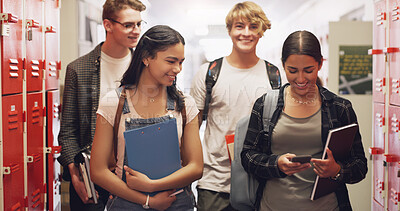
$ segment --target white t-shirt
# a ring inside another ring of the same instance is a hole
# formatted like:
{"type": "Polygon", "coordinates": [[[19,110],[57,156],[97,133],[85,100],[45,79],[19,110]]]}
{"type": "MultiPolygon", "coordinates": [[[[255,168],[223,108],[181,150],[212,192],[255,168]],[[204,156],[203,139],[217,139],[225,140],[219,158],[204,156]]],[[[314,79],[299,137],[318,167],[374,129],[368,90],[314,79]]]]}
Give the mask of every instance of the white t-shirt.
{"type": "Polygon", "coordinates": [[[112,90],[115,90],[115,88],[119,87],[120,83],[120,79],[121,81],[123,75],[128,68],[130,64],[132,57],[132,55],[131,50],[129,54],[122,58],[117,59],[109,56],[102,51],[101,53],[100,60],[101,58],[100,67],[100,99],[108,92],[112,90]]]}
{"type": "MultiPolygon", "coordinates": [[[[118,138],[118,145],[117,158],[118,160],[116,170],[116,174],[122,179],[122,172],[123,164],[125,149],[125,140],[123,134],[125,130],[125,118],[142,118],[136,111],[132,102],[133,101],[128,100],[129,109],[130,113],[124,114],[122,113],[119,127],[118,138]]],[[[119,96],[115,90],[109,92],[100,100],[99,107],[96,113],[104,117],[111,126],[115,126],[114,125],[115,116],[119,100],[119,96]]],[[[193,97],[185,95],[186,119],[187,117],[186,124],[190,122],[198,115],[199,111],[196,106],[193,97]]],[[[181,113],[174,110],[168,110],[166,115],[171,114],[176,117],[177,123],[177,127],[179,142],[180,144],[182,133],[182,117],[181,113]]],[[[131,99],[128,90],[127,93],[127,99],[131,99]]]]}
{"type": "MultiPolygon", "coordinates": [[[[199,180],[198,185],[199,188],[220,192],[230,193],[230,164],[225,137],[225,135],[233,134],[237,123],[242,117],[250,115],[255,100],[267,91],[271,89],[265,63],[261,58],[256,65],[248,69],[242,69],[236,68],[230,65],[224,57],[218,80],[212,90],[212,98],[210,103],[206,127],[203,141],[204,167],[203,177],[199,180]]],[[[205,82],[205,77],[209,63],[202,65],[200,69],[194,77],[192,83],[191,94],[195,100],[199,110],[203,110],[206,93],[205,82]]]]}

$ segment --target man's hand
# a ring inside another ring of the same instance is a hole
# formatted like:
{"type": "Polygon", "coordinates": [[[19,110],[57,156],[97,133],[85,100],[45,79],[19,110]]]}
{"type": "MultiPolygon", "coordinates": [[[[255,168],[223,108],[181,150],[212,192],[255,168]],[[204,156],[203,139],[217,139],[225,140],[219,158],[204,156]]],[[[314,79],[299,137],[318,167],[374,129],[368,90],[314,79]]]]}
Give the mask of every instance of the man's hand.
{"type": "MultiPolygon", "coordinates": [[[[85,185],[81,178],[79,169],[76,167],[74,163],[72,163],[68,165],[71,177],[71,182],[75,190],[80,198],[84,204],[94,203],[93,199],[89,199],[88,196],[85,185]]],[[[97,193],[96,191],[96,195],[98,195],[97,193]]]]}

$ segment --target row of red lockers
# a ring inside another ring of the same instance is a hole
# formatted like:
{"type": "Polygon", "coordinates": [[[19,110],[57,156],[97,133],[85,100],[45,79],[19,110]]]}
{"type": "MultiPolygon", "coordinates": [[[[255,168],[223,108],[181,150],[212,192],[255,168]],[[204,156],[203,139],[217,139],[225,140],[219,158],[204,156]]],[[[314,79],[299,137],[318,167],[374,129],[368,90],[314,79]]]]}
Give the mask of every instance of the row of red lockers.
{"type": "Polygon", "coordinates": [[[400,54],[399,50],[400,44],[400,0],[380,0],[374,2],[373,49],[369,50],[373,57],[373,78],[374,88],[373,92],[374,134],[373,143],[370,152],[372,160],[373,170],[373,191],[372,210],[377,211],[389,210],[394,211],[400,210],[400,126],[399,122],[400,116],[400,54]],[[388,118],[385,118],[385,111],[388,111],[388,118]],[[385,144],[385,136],[386,132],[388,139],[385,144]],[[385,98],[387,94],[389,101],[385,98]],[[386,78],[388,73],[389,79],[386,78]]]}
{"type": "Polygon", "coordinates": [[[47,201],[46,209],[51,210],[56,210],[61,208],[61,198],[60,187],[61,183],[60,166],[56,159],[60,151],[57,141],[57,136],[60,124],[59,113],[59,107],[60,103],[58,90],[46,91],[46,105],[43,105],[43,97],[41,92],[33,93],[28,93],[26,103],[27,111],[23,112],[22,94],[3,96],[2,99],[3,113],[2,111],[3,137],[3,198],[4,210],[18,210],[28,206],[28,210],[43,210],[47,201]],[[26,128],[27,138],[26,143],[27,147],[26,158],[23,151],[24,139],[23,135],[24,131],[24,122],[26,122],[26,128]],[[24,195],[24,174],[27,173],[27,196],[24,195]],[[44,146],[43,139],[46,138],[46,146],[44,146]],[[45,135],[43,131],[45,123],[46,125],[45,135]],[[27,169],[23,168],[26,163],[27,169]]]}
{"type": "Polygon", "coordinates": [[[26,78],[27,92],[38,91],[42,90],[43,77],[47,78],[45,86],[45,90],[57,89],[58,85],[59,71],[61,67],[59,60],[59,47],[58,43],[59,35],[58,31],[59,17],[59,10],[51,9],[58,5],[57,1],[26,0],[25,8],[23,8],[22,0],[4,0],[3,7],[0,18],[1,22],[2,43],[2,95],[21,93],[23,86],[23,70],[26,70],[26,78]],[[45,58],[43,58],[43,35],[46,41],[45,50],[45,58]],[[45,20],[42,20],[42,13],[37,11],[42,11],[42,8],[45,12],[45,20]],[[22,55],[24,47],[26,50],[26,55],[22,55]],[[23,10],[25,10],[25,14],[23,17],[23,10]],[[42,69],[45,69],[45,73],[43,73],[42,69]]]}
{"type": "Polygon", "coordinates": [[[40,0],[0,0],[2,6],[0,11],[1,41],[1,79],[2,129],[3,149],[2,153],[3,159],[2,174],[3,178],[1,210],[44,210],[60,210],[61,206],[60,183],[61,185],[60,166],[55,159],[60,151],[57,141],[59,126],[60,95],[58,90],[59,84],[60,57],[59,48],[59,0],[44,1],[40,0]],[[25,82],[26,90],[22,90],[25,82]],[[24,71],[27,79],[24,81],[24,71]],[[24,102],[27,108],[24,112],[24,102]],[[43,79],[46,83],[43,88],[43,79]],[[24,144],[27,148],[24,153],[24,144]],[[23,127],[26,121],[26,128],[23,127]],[[23,99],[25,95],[26,103],[23,99]]]}

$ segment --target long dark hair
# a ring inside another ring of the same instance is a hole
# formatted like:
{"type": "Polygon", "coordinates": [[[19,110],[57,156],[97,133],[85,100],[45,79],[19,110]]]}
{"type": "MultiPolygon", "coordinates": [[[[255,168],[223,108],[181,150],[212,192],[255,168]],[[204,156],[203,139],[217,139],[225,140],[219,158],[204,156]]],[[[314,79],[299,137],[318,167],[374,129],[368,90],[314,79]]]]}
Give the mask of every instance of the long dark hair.
{"type": "MultiPolygon", "coordinates": [[[[133,54],[133,57],[129,67],[124,74],[121,81],[121,86],[126,85],[132,85],[136,86],[139,82],[139,80],[145,66],[142,59],[149,58],[155,59],[157,52],[168,50],[167,49],[171,46],[181,43],[185,45],[184,39],[179,32],[165,25],[157,25],[152,27],[143,34],[139,41],[133,54]]],[[[181,111],[184,105],[184,98],[181,92],[176,88],[176,82],[174,82],[172,86],[167,86],[167,92],[170,97],[176,102],[176,110],[181,111]]]]}
{"type": "Polygon", "coordinates": [[[307,55],[313,57],[319,64],[319,66],[322,62],[323,57],[322,56],[321,51],[321,47],[319,41],[315,35],[308,31],[303,30],[305,31],[297,31],[290,34],[286,39],[283,45],[282,52],[282,56],[281,58],[283,66],[290,55],[307,55]]]}

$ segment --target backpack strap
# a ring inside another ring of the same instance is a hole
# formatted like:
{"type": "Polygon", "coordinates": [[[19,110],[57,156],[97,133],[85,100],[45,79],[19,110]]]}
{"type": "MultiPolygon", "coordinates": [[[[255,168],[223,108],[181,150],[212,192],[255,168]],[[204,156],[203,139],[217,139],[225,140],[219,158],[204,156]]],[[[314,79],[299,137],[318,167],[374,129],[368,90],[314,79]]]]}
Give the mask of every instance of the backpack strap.
{"type": "Polygon", "coordinates": [[[209,105],[211,101],[211,97],[212,89],[215,84],[217,80],[221,69],[223,56],[211,62],[210,62],[206,76],[205,80],[206,88],[205,104],[204,106],[202,120],[206,120],[207,118],[209,107],[209,105]]]}
{"type": "Polygon", "coordinates": [[[281,86],[281,78],[279,70],[276,66],[272,64],[265,60],[264,60],[266,65],[267,71],[267,72],[272,89],[279,89],[281,86]]]}
{"type": "Polygon", "coordinates": [[[123,86],[122,90],[119,97],[119,100],[115,117],[114,121],[113,134],[113,144],[114,156],[115,162],[117,162],[118,140],[118,134],[120,121],[122,113],[123,107],[126,97],[126,93],[125,86],[123,86]]]}
{"type": "Polygon", "coordinates": [[[275,110],[276,110],[279,93],[279,89],[276,89],[269,91],[264,95],[264,99],[263,118],[263,123],[264,131],[268,131],[270,125],[270,121],[275,110]]]}
{"type": "MultiPolygon", "coordinates": [[[[213,61],[209,64],[205,80],[206,87],[206,91],[205,104],[204,106],[202,120],[206,120],[208,115],[209,105],[211,101],[212,96],[211,95],[213,86],[216,84],[221,69],[223,57],[222,57],[213,61]]],[[[281,86],[281,78],[279,70],[276,66],[264,60],[265,62],[268,76],[272,89],[279,89],[281,86]]]]}

